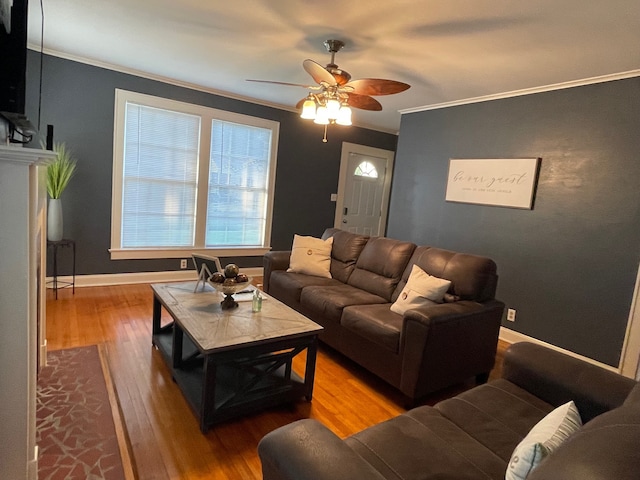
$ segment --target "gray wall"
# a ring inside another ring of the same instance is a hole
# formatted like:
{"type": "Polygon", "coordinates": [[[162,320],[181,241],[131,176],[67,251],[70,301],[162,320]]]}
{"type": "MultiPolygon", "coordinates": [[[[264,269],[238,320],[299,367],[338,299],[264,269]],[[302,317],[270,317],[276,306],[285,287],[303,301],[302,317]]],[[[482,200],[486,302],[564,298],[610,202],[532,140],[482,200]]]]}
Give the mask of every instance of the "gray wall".
{"type": "Polygon", "coordinates": [[[640,253],[640,77],[556,91],[403,115],[396,158],[389,217],[388,236],[411,240],[417,243],[490,256],[497,262],[500,277],[497,296],[518,313],[515,323],[504,321],[502,325],[522,333],[614,366],[618,365],[630,309],[640,253]],[[514,158],[539,156],[542,160],[534,210],[524,210],[444,202],[449,158],[514,158]]]}
{"type": "MultiPolygon", "coordinates": [[[[64,207],[64,237],[75,239],[77,244],[77,274],[95,274],[174,270],[179,269],[179,259],[145,260],[110,260],[108,249],[110,245],[111,194],[113,148],[114,96],[116,88],[134,91],[278,121],[280,125],[271,245],[276,250],[290,248],[294,233],[320,236],[326,227],[333,226],[335,203],[330,201],[330,194],[337,191],[342,141],[395,150],[398,136],[361,128],[333,126],[329,128],[329,142],[322,143],[323,128],[300,118],[297,113],[244,102],[46,55],[43,60],[42,92],[40,118],[38,114],[40,54],[29,50],[28,54],[26,114],[30,120],[44,133],[48,124],[54,125],[54,141],[67,143],[79,160],[77,174],[62,197],[64,207]]],[[[262,257],[226,258],[225,262],[234,261],[241,266],[262,266],[262,257]]],[[[39,141],[33,141],[30,147],[39,148],[39,141]]]]}

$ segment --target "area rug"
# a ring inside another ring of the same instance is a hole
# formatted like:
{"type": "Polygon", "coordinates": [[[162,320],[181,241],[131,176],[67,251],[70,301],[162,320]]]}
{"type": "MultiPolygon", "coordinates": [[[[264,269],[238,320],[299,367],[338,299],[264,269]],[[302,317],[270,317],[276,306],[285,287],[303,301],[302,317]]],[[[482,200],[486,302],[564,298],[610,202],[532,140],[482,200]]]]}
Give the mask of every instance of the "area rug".
{"type": "Polygon", "coordinates": [[[135,478],[126,440],[126,432],[122,423],[106,357],[106,348],[94,345],[64,350],[50,351],[47,355],[47,364],[39,373],[37,390],[36,441],[39,449],[38,480],[78,479],[87,480],[127,480],[135,478]]]}

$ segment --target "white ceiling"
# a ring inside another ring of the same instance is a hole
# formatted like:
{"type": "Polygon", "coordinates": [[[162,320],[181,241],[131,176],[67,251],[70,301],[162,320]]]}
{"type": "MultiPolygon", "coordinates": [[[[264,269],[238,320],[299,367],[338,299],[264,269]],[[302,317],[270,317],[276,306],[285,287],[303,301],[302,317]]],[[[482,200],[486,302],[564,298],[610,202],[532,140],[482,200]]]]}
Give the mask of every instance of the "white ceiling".
{"type": "MultiPolygon", "coordinates": [[[[312,81],[301,65],[307,57],[325,66],[331,60],[322,43],[327,39],[342,39],[347,46],[335,56],[337,65],[351,73],[353,79],[370,77],[400,80],[413,86],[404,93],[376,98],[383,104],[383,112],[354,111],[354,124],[394,132],[399,128],[401,110],[632,71],[640,69],[640,1],[634,0],[357,0],[344,1],[263,0],[43,0],[45,20],[44,49],[48,53],[246,99],[290,109],[308,92],[302,88],[245,82],[248,78],[308,84],[312,81]]],[[[40,49],[41,13],[39,0],[29,0],[29,46],[40,49]]]]}

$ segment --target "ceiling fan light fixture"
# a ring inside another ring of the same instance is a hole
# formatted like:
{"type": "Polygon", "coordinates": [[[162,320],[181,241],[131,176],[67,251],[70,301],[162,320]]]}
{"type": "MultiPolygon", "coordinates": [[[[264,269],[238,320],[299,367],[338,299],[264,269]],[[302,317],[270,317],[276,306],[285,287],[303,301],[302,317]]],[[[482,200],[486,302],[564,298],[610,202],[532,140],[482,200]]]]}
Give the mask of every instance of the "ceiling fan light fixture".
{"type": "Polygon", "coordinates": [[[341,106],[340,107],[340,102],[336,99],[331,98],[326,101],[326,105],[328,116],[329,119],[334,120],[338,118],[341,106]]]}
{"type": "Polygon", "coordinates": [[[316,116],[314,120],[314,123],[324,125],[326,125],[330,123],[329,119],[329,115],[327,107],[323,106],[319,106],[316,111],[316,116]]]}
{"type": "Polygon", "coordinates": [[[312,97],[308,97],[304,102],[302,107],[301,118],[306,119],[314,120],[316,117],[316,102],[312,97]]]}
{"type": "Polygon", "coordinates": [[[336,122],[338,125],[348,126],[352,125],[351,117],[352,113],[351,109],[347,104],[343,104],[340,109],[336,122]]]}

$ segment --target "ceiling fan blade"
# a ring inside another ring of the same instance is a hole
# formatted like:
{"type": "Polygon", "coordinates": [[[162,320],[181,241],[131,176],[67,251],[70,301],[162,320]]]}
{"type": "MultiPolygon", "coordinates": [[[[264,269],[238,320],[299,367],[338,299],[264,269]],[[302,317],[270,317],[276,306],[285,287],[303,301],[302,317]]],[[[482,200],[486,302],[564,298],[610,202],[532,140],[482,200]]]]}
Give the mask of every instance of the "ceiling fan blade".
{"type": "Polygon", "coordinates": [[[352,81],[343,86],[346,88],[350,87],[353,88],[353,93],[364,95],[372,95],[376,96],[394,94],[404,91],[410,88],[410,85],[402,82],[392,80],[382,79],[365,78],[352,81]]]}
{"type": "Polygon", "coordinates": [[[277,85],[292,86],[305,88],[310,89],[318,89],[319,87],[315,85],[308,85],[291,83],[285,82],[276,81],[260,80],[252,79],[248,79],[245,81],[260,83],[276,84],[277,85]]]}
{"type": "Polygon", "coordinates": [[[375,99],[367,95],[363,95],[354,93],[347,93],[348,97],[348,105],[354,108],[363,109],[363,110],[380,111],[382,110],[382,105],[375,99]]]}
{"type": "Polygon", "coordinates": [[[324,68],[324,67],[310,59],[306,59],[303,63],[303,67],[315,81],[319,84],[325,83],[329,85],[336,85],[336,80],[333,75],[324,68]]]}

